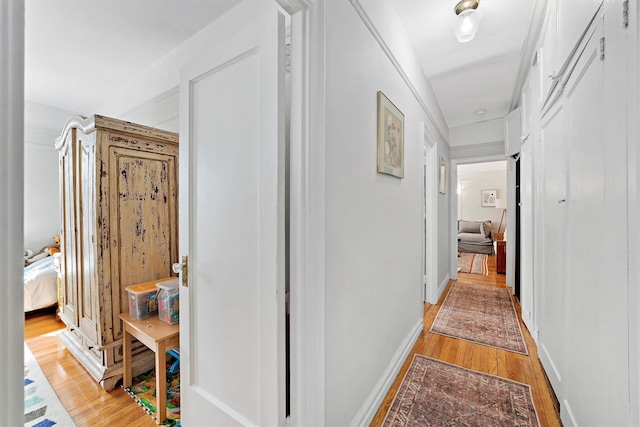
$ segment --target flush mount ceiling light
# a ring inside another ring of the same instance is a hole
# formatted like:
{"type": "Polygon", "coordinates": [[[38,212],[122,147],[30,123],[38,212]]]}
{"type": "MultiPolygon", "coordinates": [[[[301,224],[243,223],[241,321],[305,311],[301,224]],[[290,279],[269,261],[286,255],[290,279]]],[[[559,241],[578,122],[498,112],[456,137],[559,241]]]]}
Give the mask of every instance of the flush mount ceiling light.
{"type": "Polygon", "coordinates": [[[462,0],[456,5],[455,9],[456,16],[454,17],[453,26],[457,39],[460,43],[464,43],[473,39],[478,29],[480,23],[481,17],[480,11],[478,10],[479,0],[462,0]]]}

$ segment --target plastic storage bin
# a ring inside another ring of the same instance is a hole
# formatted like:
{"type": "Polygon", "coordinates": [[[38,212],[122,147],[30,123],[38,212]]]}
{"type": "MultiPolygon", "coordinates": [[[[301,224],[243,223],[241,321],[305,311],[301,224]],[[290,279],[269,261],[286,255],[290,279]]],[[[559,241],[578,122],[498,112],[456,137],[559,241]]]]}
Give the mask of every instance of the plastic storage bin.
{"type": "Polygon", "coordinates": [[[156,286],[158,290],[157,297],[159,318],[164,322],[172,325],[179,322],[179,283],[178,279],[172,279],[174,280],[157,283],[156,286]]]}
{"type": "Polygon", "coordinates": [[[125,288],[128,294],[129,308],[129,312],[131,317],[136,320],[142,320],[158,313],[157,296],[157,290],[156,285],[157,283],[176,279],[172,278],[165,278],[129,286],[125,288]]]}

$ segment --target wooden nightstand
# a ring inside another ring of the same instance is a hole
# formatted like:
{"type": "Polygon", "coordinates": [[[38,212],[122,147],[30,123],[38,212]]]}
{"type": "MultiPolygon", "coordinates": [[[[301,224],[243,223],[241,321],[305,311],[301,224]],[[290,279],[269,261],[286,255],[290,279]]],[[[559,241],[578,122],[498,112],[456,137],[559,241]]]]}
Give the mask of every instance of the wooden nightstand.
{"type": "Polygon", "coordinates": [[[497,273],[506,274],[506,241],[502,240],[498,240],[496,243],[496,269],[497,273]]]}

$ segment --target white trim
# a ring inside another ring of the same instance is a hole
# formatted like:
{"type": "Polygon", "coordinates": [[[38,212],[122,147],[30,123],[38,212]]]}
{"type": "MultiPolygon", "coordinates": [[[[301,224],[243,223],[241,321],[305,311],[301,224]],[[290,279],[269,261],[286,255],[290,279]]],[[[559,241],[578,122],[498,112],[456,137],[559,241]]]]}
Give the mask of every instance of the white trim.
{"type": "Polygon", "coordinates": [[[324,1],[312,1],[308,8],[292,15],[291,78],[291,92],[290,187],[290,303],[291,407],[290,424],[294,426],[325,425],[325,180],[326,172],[325,149],[325,124],[324,1]]]}
{"type": "MultiPolygon", "coordinates": [[[[455,225],[457,223],[458,209],[457,198],[458,200],[457,192],[453,193],[457,188],[457,165],[498,161],[506,161],[504,154],[497,154],[497,155],[463,158],[451,160],[451,169],[449,175],[451,184],[448,189],[456,196],[450,198],[450,214],[451,218],[450,239],[451,249],[450,253],[451,257],[450,267],[451,277],[457,280],[457,231],[455,225]]],[[[508,176],[507,181],[507,189],[511,186],[515,188],[515,181],[510,182],[508,176]]],[[[505,227],[511,224],[509,220],[509,216],[507,216],[507,222],[505,227]]],[[[507,267],[507,274],[510,272],[507,267]]]]}
{"type": "MultiPolygon", "coordinates": [[[[640,281],[640,251],[637,244],[630,244],[640,239],[640,230],[636,227],[629,226],[637,217],[640,207],[640,188],[639,184],[640,152],[638,145],[640,134],[638,119],[640,115],[640,81],[638,49],[640,45],[640,32],[638,28],[640,21],[640,9],[637,2],[629,1],[629,21],[627,43],[627,76],[628,100],[627,119],[628,175],[627,179],[628,193],[628,205],[627,216],[628,232],[627,247],[629,259],[627,284],[628,288],[629,336],[629,361],[638,361],[640,357],[640,316],[637,309],[640,304],[640,290],[637,285],[640,281]]],[[[640,365],[636,363],[629,363],[630,416],[629,425],[640,425],[640,365]]]]}
{"type": "Polygon", "coordinates": [[[513,89],[509,111],[514,110],[518,105],[520,98],[521,89],[527,77],[531,63],[534,57],[540,33],[548,5],[548,0],[534,0],[530,15],[526,38],[521,51],[520,60],[520,65],[513,89]]]}
{"type": "Polygon", "coordinates": [[[293,15],[299,12],[306,11],[309,7],[309,0],[275,0],[289,15],[293,15]]]}
{"type": "Polygon", "coordinates": [[[451,279],[451,275],[449,274],[447,274],[442,282],[439,284],[438,289],[437,296],[437,300],[439,300],[443,293],[446,287],[451,279]]]}
{"type": "Polygon", "coordinates": [[[23,376],[24,348],[22,343],[24,336],[23,287],[11,284],[22,283],[23,267],[22,249],[23,245],[24,122],[24,37],[25,7],[24,0],[0,1],[0,75],[0,198],[3,202],[0,211],[0,241],[2,257],[0,257],[0,274],[2,285],[0,306],[0,364],[5,370],[0,386],[0,411],[3,413],[3,425],[24,425],[24,380],[23,376]]]}
{"type": "Polygon", "coordinates": [[[430,131],[426,123],[422,121],[422,133],[421,137],[424,142],[425,157],[424,162],[424,168],[425,174],[424,181],[425,185],[424,194],[425,201],[424,224],[425,229],[424,238],[424,260],[425,272],[424,276],[425,282],[424,289],[424,295],[425,301],[436,305],[439,295],[437,286],[438,276],[438,174],[439,169],[438,146],[437,141],[430,131]]]}
{"type": "Polygon", "coordinates": [[[25,144],[46,147],[55,150],[55,141],[59,134],[59,129],[53,129],[44,127],[40,127],[27,124],[25,124],[24,129],[24,134],[25,144]]]}
{"type": "Polygon", "coordinates": [[[372,420],[383,401],[387,393],[397,376],[404,363],[407,359],[416,342],[423,330],[424,326],[423,318],[420,318],[418,322],[412,327],[409,333],[405,338],[391,360],[391,361],[367,398],[356,414],[354,418],[349,425],[352,426],[368,426],[372,420]]]}
{"type": "MultiPolygon", "coordinates": [[[[145,116],[145,112],[149,115],[144,118],[153,117],[153,123],[147,123],[152,126],[157,126],[162,124],[179,118],[179,101],[174,111],[169,110],[160,115],[158,113],[159,106],[161,106],[163,102],[169,100],[173,97],[179,96],[179,85],[178,85],[170,89],[123,113],[119,116],[126,118],[145,116]]],[[[141,121],[136,119],[136,122],[141,121]]]]}
{"type": "Polygon", "coordinates": [[[501,154],[505,159],[504,152],[505,148],[504,141],[493,142],[450,147],[449,154],[451,159],[460,159],[471,158],[480,156],[495,155],[501,154]]]}
{"type": "Polygon", "coordinates": [[[506,244],[506,285],[511,287],[513,292],[515,288],[515,259],[516,245],[512,243],[516,242],[516,200],[516,160],[510,157],[506,159],[507,163],[507,206],[505,230],[505,239],[512,244],[506,244]],[[513,225],[508,227],[506,225],[513,225]]]}

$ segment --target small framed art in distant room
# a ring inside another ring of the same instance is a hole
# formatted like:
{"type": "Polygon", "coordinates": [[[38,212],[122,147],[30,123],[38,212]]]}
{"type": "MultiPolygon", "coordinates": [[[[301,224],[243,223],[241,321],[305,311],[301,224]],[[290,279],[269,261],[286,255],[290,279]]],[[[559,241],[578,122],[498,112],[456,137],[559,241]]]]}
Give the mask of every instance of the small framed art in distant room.
{"type": "Polygon", "coordinates": [[[377,93],[377,122],[378,126],[377,133],[377,172],[391,175],[400,178],[404,178],[404,116],[400,110],[379,90],[377,93]]]}
{"type": "Polygon", "coordinates": [[[496,205],[496,198],[497,190],[495,189],[490,189],[488,190],[481,190],[481,206],[484,207],[495,207],[496,205]]]}
{"type": "Polygon", "coordinates": [[[442,195],[446,193],[446,177],[447,173],[446,166],[446,162],[444,158],[440,156],[439,175],[439,191],[442,195]]]}

